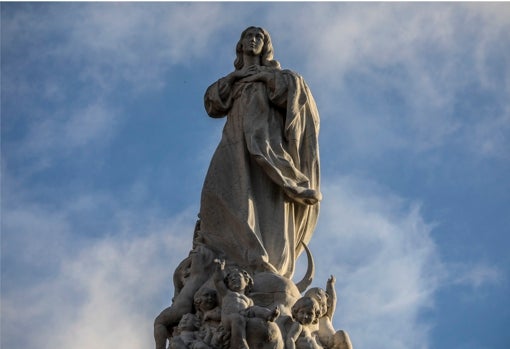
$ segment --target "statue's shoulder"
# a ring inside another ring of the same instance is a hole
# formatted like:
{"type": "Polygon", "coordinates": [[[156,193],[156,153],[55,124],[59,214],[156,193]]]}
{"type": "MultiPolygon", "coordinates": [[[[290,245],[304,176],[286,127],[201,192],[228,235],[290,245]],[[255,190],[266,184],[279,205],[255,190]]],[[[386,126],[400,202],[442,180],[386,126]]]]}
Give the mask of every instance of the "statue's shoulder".
{"type": "Polygon", "coordinates": [[[281,74],[282,74],[288,78],[292,79],[293,80],[298,84],[302,84],[307,85],[305,80],[302,75],[292,70],[288,69],[282,69],[284,70],[280,70],[281,74]]]}
{"type": "Polygon", "coordinates": [[[280,70],[282,74],[285,74],[290,75],[294,77],[298,77],[301,78],[301,75],[294,71],[289,69],[283,69],[281,70],[280,70]]]}

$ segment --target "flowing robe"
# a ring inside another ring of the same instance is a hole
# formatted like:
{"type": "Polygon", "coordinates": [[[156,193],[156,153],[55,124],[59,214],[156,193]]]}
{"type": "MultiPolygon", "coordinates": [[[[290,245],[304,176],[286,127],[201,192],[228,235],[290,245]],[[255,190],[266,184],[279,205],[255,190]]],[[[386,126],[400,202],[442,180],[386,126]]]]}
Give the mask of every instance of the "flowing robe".
{"type": "Polygon", "coordinates": [[[238,81],[231,85],[223,77],[207,89],[204,99],[206,111],[212,118],[227,116],[221,140],[212,158],[202,191],[200,215],[201,221],[200,231],[203,243],[224,254],[227,259],[254,273],[269,269],[289,278],[293,275],[296,260],[303,248],[301,242],[308,243],[317,222],[319,204],[307,205],[292,201],[285,193],[285,187],[319,190],[319,154],[318,145],[319,117],[315,102],[303,78],[292,71],[267,68],[273,75],[268,83],[238,81]]]}

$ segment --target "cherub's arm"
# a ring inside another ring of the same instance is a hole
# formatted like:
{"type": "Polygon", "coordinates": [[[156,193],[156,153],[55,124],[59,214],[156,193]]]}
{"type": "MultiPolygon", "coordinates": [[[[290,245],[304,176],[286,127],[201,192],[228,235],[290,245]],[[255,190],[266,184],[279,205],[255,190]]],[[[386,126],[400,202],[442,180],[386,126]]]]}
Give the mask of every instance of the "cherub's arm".
{"type": "Polygon", "coordinates": [[[292,325],[287,334],[286,343],[285,349],[296,349],[296,342],[300,335],[302,331],[302,326],[299,322],[295,321],[292,325]]]}
{"type": "Polygon", "coordinates": [[[219,307],[217,307],[213,309],[206,312],[205,311],[204,317],[204,321],[210,320],[213,321],[220,321],[221,319],[221,312],[219,307]]]}
{"type": "Polygon", "coordinates": [[[229,292],[224,282],[224,273],[223,273],[225,265],[225,261],[223,260],[215,259],[214,261],[217,265],[216,264],[216,269],[214,275],[214,283],[220,297],[219,298],[220,303],[225,295],[229,292]]]}
{"type": "Polygon", "coordinates": [[[175,270],[173,275],[174,293],[174,298],[176,298],[183,288],[185,283],[186,278],[189,276],[189,271],[191,264],[191,257],[188,256],[188,257],[183,260],[178,266],[175,270]]]}
{"type": "Polygon", "coordinates": [[[326,289],[326,293],[328,294],[327,305],[327,310],[326,314],[332,322],[333,316],[336,308],[337,296],[336,298],[335,284],[336,280],[334,276],[332,275],[331,275],[327,282],[326,289]]]}

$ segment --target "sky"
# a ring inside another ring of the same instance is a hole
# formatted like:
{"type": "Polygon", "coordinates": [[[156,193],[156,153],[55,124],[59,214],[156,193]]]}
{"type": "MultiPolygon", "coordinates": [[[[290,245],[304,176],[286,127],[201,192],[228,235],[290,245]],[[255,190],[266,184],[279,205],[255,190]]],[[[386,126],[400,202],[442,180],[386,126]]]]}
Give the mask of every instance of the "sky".
{"type": "MultiPolygon", "coordinates": [[[[510,347],[510,253],[510,3],[397,3],[267,3],[1,3],[1,348],[141,349],[153,347],[152,328],[154,317],[170,303],[173,294],[172,273],[189,251],[204,177],[226,119],[209,119],[202,104],[206,87],[233,70],[234,50],[242,30],[253,24],[270,31],[277,61],[304,76],[315,98],[321,117],[320,137],[322,200],[319,221],[310,245],[318,271],[312,285],[324,287],[329,275],[336,275],[338,302],[333,325],[348,332],[356,349],[506,349],[510,347]]],[[[295,279],[299,281],[303,268],[301,259],[295,279]]]]}

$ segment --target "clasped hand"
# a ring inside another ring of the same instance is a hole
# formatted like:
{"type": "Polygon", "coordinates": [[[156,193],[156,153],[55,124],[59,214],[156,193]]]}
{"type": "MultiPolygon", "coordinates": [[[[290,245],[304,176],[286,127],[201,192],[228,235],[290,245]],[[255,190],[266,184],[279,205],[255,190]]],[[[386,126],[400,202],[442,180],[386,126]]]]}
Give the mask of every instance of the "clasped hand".
{"type": "Polygon", "coordinates": [[[234,71],[231,75],[231,77],[234,81],[249,82],[259,81],[267,83],[271,77],[271,73],[267,71],[266,67],[255,65],[250,65],[252,66],[244,67],[239,70],[234,71]]]}

